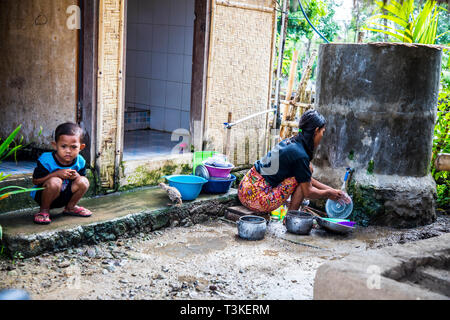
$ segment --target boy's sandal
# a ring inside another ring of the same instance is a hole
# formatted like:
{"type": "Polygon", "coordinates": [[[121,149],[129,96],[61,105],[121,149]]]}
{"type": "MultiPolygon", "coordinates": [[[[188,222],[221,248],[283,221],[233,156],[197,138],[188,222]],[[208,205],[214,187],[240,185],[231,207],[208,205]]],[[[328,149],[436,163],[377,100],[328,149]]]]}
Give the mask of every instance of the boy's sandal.
{"type": "Polygon", "coordinates": [[[34,214],[34,223],[39,224],[47,224],[51,223],[50,216],[48,213],[43,212],[39,212],[39,213],[34,214]]]}
{"type": "Polygon", "coordinates": [[[66,209],[63,213],[67,215],[81,217],[90,217],[92,214],[92,212],[84,207],[79,206],[70,211],[66,211],[66,209]]]}

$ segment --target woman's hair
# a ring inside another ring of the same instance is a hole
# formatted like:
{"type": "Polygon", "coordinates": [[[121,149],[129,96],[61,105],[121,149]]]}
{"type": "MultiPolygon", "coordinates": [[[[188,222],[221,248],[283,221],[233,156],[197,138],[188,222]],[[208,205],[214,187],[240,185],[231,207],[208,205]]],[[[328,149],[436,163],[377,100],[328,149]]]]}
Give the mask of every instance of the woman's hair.
{"type": "Polygon", "coordinates": [[[301,117],[299,121],[299,133],[291,139],[298,141],[303,141],[304,147],[305,145],[305,150],[308,154],[311,160],[313,156],[314,146],[314,135],[316,128],[322,129],[326,125],[326,121],[324,117],[317,111],[312,109],[305,112],[301,117]]]}

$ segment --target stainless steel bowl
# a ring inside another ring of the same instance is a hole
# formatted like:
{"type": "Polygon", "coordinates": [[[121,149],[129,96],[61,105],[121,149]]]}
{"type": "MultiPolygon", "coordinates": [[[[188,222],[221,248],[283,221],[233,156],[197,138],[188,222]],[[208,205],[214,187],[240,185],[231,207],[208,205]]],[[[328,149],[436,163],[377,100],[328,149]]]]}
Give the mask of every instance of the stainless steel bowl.
{"type": "Polygon", "coordinates": [[[305,212],[292,210],[287,213],[285,218],[286,220],[286,228],[288,232],[299,235],[308,235],[312,229],[314,217],[310,214],[305,212]]]}
{"type": "Polygon", "coordinates": [[[354,227],[347,226],[337,223],[336,223],[322,219],[323,218],[317,218],[317,223],[322,227],[329,231],[340,234],[347,234],[351,232],[356,228],[354,227]]]}

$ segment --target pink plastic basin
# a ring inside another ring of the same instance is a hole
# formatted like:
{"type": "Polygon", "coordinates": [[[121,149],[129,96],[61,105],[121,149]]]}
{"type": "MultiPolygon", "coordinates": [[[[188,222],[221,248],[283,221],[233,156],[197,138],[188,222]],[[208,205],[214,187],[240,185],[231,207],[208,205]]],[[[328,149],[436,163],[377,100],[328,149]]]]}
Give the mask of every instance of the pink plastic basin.
{"type": "Polygon", "coordinates": [[[216,167],[210,166],[205,164],[204,166],[206,167],[209,173],[210,177],[214,177],[227,178],[233,168],[234,167],[224,168],[220,167],[216,167]]]}

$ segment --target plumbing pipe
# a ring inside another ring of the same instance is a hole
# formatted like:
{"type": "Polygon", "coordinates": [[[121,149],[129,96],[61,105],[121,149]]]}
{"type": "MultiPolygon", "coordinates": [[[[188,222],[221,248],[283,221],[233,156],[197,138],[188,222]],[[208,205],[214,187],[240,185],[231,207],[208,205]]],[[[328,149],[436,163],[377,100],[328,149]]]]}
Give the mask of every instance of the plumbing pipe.
{"type": "Polygon", "coordinates": [[[241,119],[235,122],[231,123],[226,122],[224,123],[225,129],[231,129],[231,127],[236,125],[244,121],[259,115],[271,112],[276,112],[277,109],[273,108],[274,109],[270,109],[256,113],[241,119]]]}
{"type": "Polygon", "coordinates": [[[316,33],[327,43],[329,43],[329,41],[316,29],[309,19],[305,12],[300,0],[298,0],[298,2],[300,6],[301,10],[307,21],[316,33]]]}

